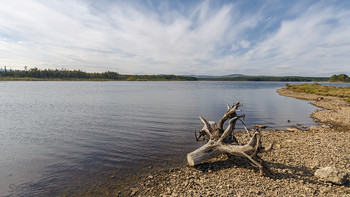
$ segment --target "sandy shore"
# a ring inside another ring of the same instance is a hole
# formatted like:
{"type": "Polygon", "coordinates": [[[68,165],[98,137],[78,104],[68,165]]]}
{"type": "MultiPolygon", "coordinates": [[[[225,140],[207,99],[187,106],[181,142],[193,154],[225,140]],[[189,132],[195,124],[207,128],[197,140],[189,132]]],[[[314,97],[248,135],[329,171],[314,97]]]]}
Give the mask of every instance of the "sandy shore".
{"type": "MultiPolygon", "coordinates": [[[[313,112],[312,117],[324,123],[318,127],[314,126],[304,130],[300,129],[286,130],[269,130],[263,131],[263,146],[275,142],[274,149],[270,152],[261,155],[275,175],[273,178],[259,176],[258,170],[254,167],[244,158],[230,157],[223,155],[216,159],[210,161],[195,168],[184,166],[175,169],[151,173],[133,184],[116,191],[116,195],[123,196],[350,196],[350,185],[349,181],[342,185],[338,185],[321,181],[314,176],[314,171],[321,167],[333,166],[350,174],[350,121],[350,104],[340,99],[293,92],[285,89],[277,90],[281,95],[310,100],[315,100],[311,103],[324,109],[313,112]]],[[[244,142],[248,140],[245,133],[239,133],[238,137],[240,141],[244,142]]]]}

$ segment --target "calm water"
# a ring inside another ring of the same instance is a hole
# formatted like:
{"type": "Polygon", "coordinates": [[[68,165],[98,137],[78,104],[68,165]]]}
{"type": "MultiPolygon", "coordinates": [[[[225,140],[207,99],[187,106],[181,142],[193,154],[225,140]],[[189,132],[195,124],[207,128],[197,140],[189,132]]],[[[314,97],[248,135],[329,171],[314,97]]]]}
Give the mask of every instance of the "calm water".
{"type": "Polygon", "coordinates": [[[241,113],[246,113],[246,125],[262,124],[267,125],[271,128],[282,128],[299,123],[308,126],[316,124],[308,117],[316,109],[306,101],[280,96],[276,93],[276,89],[284,87],[286,83],[266,82],[0,82],[0,122],[0,196],[29,194],[30,195],[42,195],[54,191],[68,191],[73,190],[100,178],[115,175],[115,179],[122,179],[129,174],[159,163],[179,164],[185,164],[185,155],[202,144],[195,143],[194,130],[200,128],[201,123],[197,115],[201,115],[210,120],[218,121],[226,110],[226,104],[240,101],[244,106],[241,113]]]}

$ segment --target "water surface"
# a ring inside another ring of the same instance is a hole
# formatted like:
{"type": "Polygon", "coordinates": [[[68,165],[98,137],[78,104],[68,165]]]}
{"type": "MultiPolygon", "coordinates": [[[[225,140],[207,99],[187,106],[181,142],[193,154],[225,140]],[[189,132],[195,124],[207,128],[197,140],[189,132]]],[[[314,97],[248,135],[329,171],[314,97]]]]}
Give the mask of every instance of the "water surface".
{"type": "Polygon", "coordinates": [[[239,101],[244,105],[242,113],[246,114],[246,123],[251,129],[253,124],[261,124],[266,125],[270,128],[284,128],[292,125],[301,124],[307,126],[316,124],[308,117],[316,108],[306,101],[280,96],[276,93],[276,89],[286,86],[281,82],[0,82],[0,108],[1,112],[0,139],[0,196],[15,195],[43,195],[57,191],[72,191],[101,178],[111,176],[115,179],[123,180],[129,174],[159,163],[177,164],[185,164],[185,155],[201,145],[195,142],[193,130],[201,128],[201,123],[198,118],[199,114],[209,120],[218,121],[226,110],[226,103],[232,104],[239,101]]]}

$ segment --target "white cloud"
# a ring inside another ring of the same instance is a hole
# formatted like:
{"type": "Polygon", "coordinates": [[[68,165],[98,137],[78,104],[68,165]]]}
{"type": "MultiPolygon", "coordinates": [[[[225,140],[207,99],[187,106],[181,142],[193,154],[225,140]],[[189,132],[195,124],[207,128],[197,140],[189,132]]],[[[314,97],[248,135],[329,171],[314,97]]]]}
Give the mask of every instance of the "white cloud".
{"type": "Polygon", "coordinates": [[[251,45],[250,44],[248,41],[244,40],[243,39],[240,43],[240,46],[243,48],[247,48],[251,45]]]}
{"type": "MultiPolygon", "coordinates": [[[[349,60],[350,44],[349,46],[350,36],[350,21],[345,19],[350,17],[350,11],[345,9],[341,10],[320,4],[312,6],[304,12],[300,14],[295,18],[282,21],[280,27],[276,32],[272,32],[266,39],[253,46],[247,53],[242,56],[226,57],[226,61],[232,62],[236,59],[231,65],[242,67],[248,71],[255,70],[260,74],[270,75],[274,73],[281,75],[289,75],[328,76],[333,73],[342,72],[348,72],[349,65],[348,64],[349,60]]],[[[226,67],[229,68],[228,62],[226,67]]]]}
{"type": "Polygon", "coordinates": [[[348,72],[349,64],[348,66],[349,58],[350,46],[344,43],[349,43],[350,35],[346,33],[350,31],[350,23],[343,18],[350,18],[350,12],[347,10],[341,10],[330,7],[317,7],[312,7],[303,14],[294,20],[284,22],[279,30],[268,39],[258,45],[253,51],[252,56],[260,57],[260,61],[265,62],[268,60],[275,60],[277,65],[279,64],[288,65],[288,69],[279,70],[278,73],[294,73],[300,75],[311,75],[315,76],[320,75],[326,76],[332,74],[340,72],[348,72]],[[335,46],[333,47],[323,47],[325,46],[335,46]]]}
{"type": "Polygon", "coordinates": [[[31,0],[23,1],[3,0],[0,9],[0,66],[4,65],[21,68],[25,65],[45,68],[49,66],[56,67],[63,66],[69,69],[81,69],[89,71],[99,71],[112,70],[122,73],[140,73],[153,74],[164,73],[187,74],[213,74],[217,75],[231,73],[260,74],[302,74],[307,71],[314,75],[326,75],[335,71],[344,72],[345,66],[349,60],[350,42],[349,33],[349,9],[341,9],[320,3],[312,5],[298,13],[301,4],[297,4],[298,9],[290,9],[294,17],[281,17],[283,21],[265,20],[269,15],[263,6],[258,12],[244,12],[239,5],[231,4],[218,5],[210,1],[205,1],[187,8],[181,4],[178,8],[169,6],[168,2],[163,2],[158,5],[153,4],[143,5],[139,2],[111,2],[107,5],[101,4],[97,7],[85,1],[39,1],[31,0]],[[259,35],[254,35],[254,31],[261,27],[270,27],[280,23],[280,27],[259,35]]]}

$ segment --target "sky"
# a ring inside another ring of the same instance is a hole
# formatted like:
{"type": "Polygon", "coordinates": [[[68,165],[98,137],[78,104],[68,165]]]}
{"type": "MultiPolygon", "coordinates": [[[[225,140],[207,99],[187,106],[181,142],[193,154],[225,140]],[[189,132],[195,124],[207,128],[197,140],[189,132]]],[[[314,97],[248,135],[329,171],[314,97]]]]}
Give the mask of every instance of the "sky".
{"type": "Polygon", "coordinates": [[[311,0],[307,1],[249,0],[234,1],[216,0],[209,1],[189,0],[130,0],[124,1],[108,0],[0,0],[0,68],[15,69],[33,68],[48,69],[63,68],[72,70],[79,69],[89,72],[97,72],[112,71],[124,74],[226,75],[231,74],[261,75],[278,76],[285,75],[312,76],[329,76],[342,73],[350,75],[350,0],[338,1],[331,0],[321,1],[311,0]]]}

